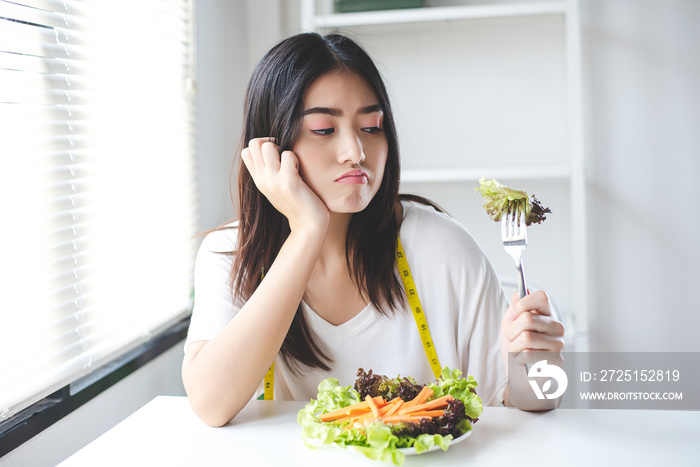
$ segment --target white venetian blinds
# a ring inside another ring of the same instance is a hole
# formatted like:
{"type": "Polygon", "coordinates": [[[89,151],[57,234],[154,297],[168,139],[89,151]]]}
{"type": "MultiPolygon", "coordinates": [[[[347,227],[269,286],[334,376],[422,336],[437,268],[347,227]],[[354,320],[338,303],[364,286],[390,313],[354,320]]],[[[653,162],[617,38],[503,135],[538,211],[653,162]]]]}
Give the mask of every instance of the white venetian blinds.
{"type": "Polygon", "coordinates": [[[194,154],[193,37],[192,0],[0,0],[0,421],[139,344],[188,313],[197,223],[194,154]]]}

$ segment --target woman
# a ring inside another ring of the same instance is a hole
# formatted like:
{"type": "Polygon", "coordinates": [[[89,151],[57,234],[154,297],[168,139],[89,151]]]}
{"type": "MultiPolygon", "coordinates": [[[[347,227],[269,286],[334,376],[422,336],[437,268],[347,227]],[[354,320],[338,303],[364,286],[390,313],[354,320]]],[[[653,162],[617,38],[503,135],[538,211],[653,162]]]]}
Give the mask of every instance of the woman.
{"type": "Polygon", "coordinates": [[[476,377],[484,404],[499,404],[507,400],[506,353],[532,349],[560,352],[563,346],[563,326],[552,318],[546,294],[539,292],[508,304],[493,270],[477,244],[459,224],[430,205],[399,197],[399,151],[393,117],[385,87],[373,62],[357,44],[342,35],[299,34],[282,41],[270,50],[253,72],[246,97],[245,126],[238,183],[238,221],[207,236],[200,249],[195,272],[196,300],[183,363],[183,380],[194,411],[211,426],[225,425],[255,396],[273,360],[275,398],[305,400],[315,396],[318,382],[331,375],[345,385],[352,384],[359,367],[393,376],[399,374],[430,382],[434,377],[394,263],[398,239],[403,245],[441,365],[451,366],[476,377]]]}

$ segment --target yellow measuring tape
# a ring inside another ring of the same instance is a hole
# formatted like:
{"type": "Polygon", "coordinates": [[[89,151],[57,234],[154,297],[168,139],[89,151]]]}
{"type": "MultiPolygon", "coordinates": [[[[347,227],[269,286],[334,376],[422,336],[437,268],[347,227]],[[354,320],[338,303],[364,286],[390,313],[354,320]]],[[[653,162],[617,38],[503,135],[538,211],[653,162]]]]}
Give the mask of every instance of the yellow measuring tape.
{"type": "Polygon", "coordinates": [[[264,400],[273,400],[274,396],[274,360],[271,365],[264,378],[264,400]]]}
{"type": "Polygon", "coordinates": [[[396,255],[398,268],[404,287],[407,298],[410,306],[427,356],[432,370],[437,379],[441,374],[441,368],[428,326],[410,270],[400,239],[397,239],[397,248],[396,255]]]}
{"type": "MultiPolygon", "coordinates": [[[[427,356],[432,370],[437,379],[441,374],[441,368],[420,301],[400,239],[397,238],[396,260],[407,298],[410,306],[427,356]]],[[[274,361],[264,377],[264,400],[273,400],[274,392],[274,361]]]]}

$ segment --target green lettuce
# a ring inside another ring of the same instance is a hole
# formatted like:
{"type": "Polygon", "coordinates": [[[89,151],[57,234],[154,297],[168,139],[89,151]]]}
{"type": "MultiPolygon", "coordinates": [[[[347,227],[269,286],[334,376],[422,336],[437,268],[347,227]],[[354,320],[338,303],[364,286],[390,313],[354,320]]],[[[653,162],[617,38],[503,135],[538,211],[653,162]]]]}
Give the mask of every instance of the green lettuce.
{"type": "Polygon", "coordinates": [[[445,395],[451,395],[453,398],[462,400],[464,404],[467,417],[472,419],[476,419],[483,413],[483,404],[481,399],[476,393],[476,388],[478,384],[473,376],[469,375],[467,379],[463,378],[461,370],[444,367],[440,378],[434,383],[427,385],[434,391],[432,399],[441,397],[445,395]]]}
{"type": "Polygon", "coordinates": [[[519,210],[525,212],[526,225],[530,225],[534,223],[540,223],[546,219],[545,213],[551,213],[550,209],[543,206],[533,194],[530,199],[525,191],[514,190],[503,185],[494,179],[487,180],[483,177],[479,180],[480,186],[474,189],[480,193],[486,202],[483,206],[492,220],[497,222],[501,220],[504,215],[512,214],[519,210]]]}
{"type": "MultiPolygon", "coordinates": [[[[360,402],[362,396],[351,386],[341,386],[336,378],[327,378],[319,384],[317,398],[311,400],[298,414],[297,420],[302,429],[301,436],[306,446],[313,449],[326,445],[336,444],[338,446],[356,450],[371,459],[401,465],[404,461],[404,454],[400,448],[413,447],[418,454],[425,452],[436,446],[447,451],[452,439],[452,435],[428,434],[424,433],[414,437],[395,434],[391,427],[380,422],[375,422],[367,426],[360,427],[350,426],[350,422],[321,422],[319,416],[326,413],[360,402]]],[[[458,427],[463,434],[473,429],[470,420],[474,421],[481,415],[483,408],[481,399],[476,394],[477,383],[471,375],[467,380],[461,376],[463,372],[444,367],[440,378],[428,385],[434,392],[429,401],[448,394],[463,402],[468,419],[463,420],[458,427]]]]}

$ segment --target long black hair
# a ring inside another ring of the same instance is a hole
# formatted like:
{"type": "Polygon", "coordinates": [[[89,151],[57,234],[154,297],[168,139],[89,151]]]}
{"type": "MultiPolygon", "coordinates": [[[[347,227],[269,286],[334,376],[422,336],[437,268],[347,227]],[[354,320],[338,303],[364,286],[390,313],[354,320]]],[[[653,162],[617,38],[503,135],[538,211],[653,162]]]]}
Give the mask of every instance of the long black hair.
{"type": "MultiPolygon", "coordinates": [[[[382,77],[369,55],[355,42],[346,36],[334,34],[324,36],[314,33],[303,33],[282,40],[269,51],[255,68],[246,93],[244,130],[240,150],[253,138],[274,137],[281,150],[291,150],[301,130],[304,93],[316,79],[329,72],[352,72],[362,77],[375,93],[384,114],[383,128],[388,144],[388,154],[382,182],[377,193],[366,208],[352,216],[346,241],[346,262],[359,292],[383,314],[394,312],[403,301],[403,289],[394,267],[398,228],[399,150],[393,114],[382,77]]],[[[233,294],[245,300],[250,297],[261,281],[263,271],[268,270],[290,232],[288,220],[275,209],[258,189],[241,161],[238,167],[238,196],[239,238],[231,273],[233,294]]],[[[328,370],[330,360],[318,347],[311,337],[300,306],[280,350],[283,359],[295,372],[301,365],[328,370]]]]}

